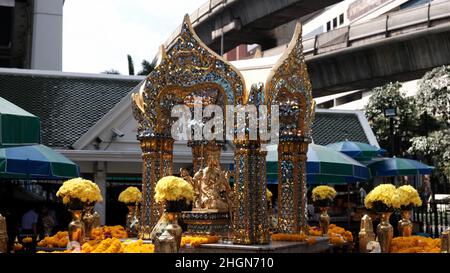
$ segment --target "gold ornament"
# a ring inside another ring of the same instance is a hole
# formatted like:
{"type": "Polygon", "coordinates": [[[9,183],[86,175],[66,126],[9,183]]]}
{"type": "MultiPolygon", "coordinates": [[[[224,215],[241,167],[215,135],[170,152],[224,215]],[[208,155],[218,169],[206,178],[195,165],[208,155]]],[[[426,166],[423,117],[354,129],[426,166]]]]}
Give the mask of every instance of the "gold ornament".
{"type": "Polygon", "coordinates": [[[375,235],[373,231],[373,225],[371,217],[369,215],[365,214],[362,218],[361,220],[359,236],[359,249],[360,253],[366,253],[367,251],[367,246],[369,242],[374,241],[375,241],[375,235]]]}

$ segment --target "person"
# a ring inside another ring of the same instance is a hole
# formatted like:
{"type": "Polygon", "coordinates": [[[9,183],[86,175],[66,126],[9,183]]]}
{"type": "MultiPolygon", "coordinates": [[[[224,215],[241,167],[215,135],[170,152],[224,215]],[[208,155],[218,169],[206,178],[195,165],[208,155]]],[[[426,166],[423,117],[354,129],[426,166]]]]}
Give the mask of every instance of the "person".
{"type": "Polygon", "coordinates": [[[359,192],[360,202],[361,206],[365,207],[364,206],[365,204],[364,202],[367,195],[366,191],[365,191],[364,187],[360,187],[359,192]]]}
{"type": "Polygon", "coordinates": [[[39,215],[36,212],[34,208],[31,208],[30,210],[25,213],[22,217],[21,224],[21,234],[36,236],[37,234],[37,224],[39,219],[39,215]]]}
{"type": "Polygon", "coordinates": [[[44,236],[48,236],[52,235],[54,227],[56,226],[56,219],[54,213],[54,211],[52,211],[46,206],[45,205],[42,209],[41,214],[41,222],[40,220],[42,230],[44,236]]]}
{"type": "Polygon", "coordinates": [[[36,209],[32,208],[22,216],[21,223],[20,237],[22,242],[24,243],[23,239],[27,237],[31,237],[32,241],[30,242],[26,242],[26,247],[24,244],[24,248],[26,252],[34,253],[36,249],[37,231],[37,227],[39,219],[39,215],[38,214],[35,210],[36,209]]]}

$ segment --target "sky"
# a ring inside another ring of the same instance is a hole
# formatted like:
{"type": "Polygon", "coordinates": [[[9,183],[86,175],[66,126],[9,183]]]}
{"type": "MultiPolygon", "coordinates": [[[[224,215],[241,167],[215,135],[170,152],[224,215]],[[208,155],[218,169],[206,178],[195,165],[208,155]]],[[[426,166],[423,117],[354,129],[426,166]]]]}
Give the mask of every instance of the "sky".
{"type": "Polygon", "coordinates": [[[68,72],[97,73],[112,69],[117,70],[124,75],[128,75],[127,53],[131,55],[133,59],[136,73],[141,69],[141,63],[143,59],[151,61],[157,53],[159,47],[169,36],[182,21],[185,13],[190,14],[202,5],[207,0],[94,0],[65,0],[63,15],[63,71],[68,72]]]}

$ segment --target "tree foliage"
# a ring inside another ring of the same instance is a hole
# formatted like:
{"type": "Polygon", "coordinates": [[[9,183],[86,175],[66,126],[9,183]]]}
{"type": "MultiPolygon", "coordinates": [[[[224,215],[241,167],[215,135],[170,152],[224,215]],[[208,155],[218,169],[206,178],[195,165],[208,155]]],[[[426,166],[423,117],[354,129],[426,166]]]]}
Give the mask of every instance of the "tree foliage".
{"type": "Polygon", "coordinates": [[[138,75],[142,75],[147,76],[148,74],[154,70],[154,65],[153,65],[149,62],[147,60],[143,60],[141,64],[142,66],[142,70],[138,72],[138,75]]]}
{"type": "Polygon", "coordinates": [[[408,151],[411,154],[418,156],[422,158],[427,158],[431,159],[430,164],[434,165],[440,173],[444,175],[448,178],[450,178],[450,128],[445,130],[440,130],[432,132],[429,136],[423,136],[415,137],[411,139],[411,146],[408,151]]]}
{"type": "Polygon", "coordinates": [[[443,67],[438,67],[429,72],[427,72],[419,82],[419,87],[416,100],[420,112],[425,112],[439,119],[446,127],[450,126],[450,66],[441,66],[443,67]]]}
{"type": "Polygon", "coordinates": [[[110,69],[110,70],[103,71],[102,74],[107,74],[120,75],[120,72],[114,69],[110,69]]]}
{"type": "Polygon", "coordinates": [[[402,85],[398,82],[393,83],[389,83],[383,86],[374,88],[371,96],[365,108],[365,114],[379,142],[382,147],[391,147],[392,141],[395,141],[396,151],[399,153],[406,151],[410,144],[409,143],[410,138],[414,136],[417,125],[417,111],[413,99],[405,97],[406,96],[399,91],[402,85]],[[394,129],[393,127],[394,139],[391,139],[390,132],[390,119],[384,115],[384,110],[387,108],[395,108],[397,111],[397,116],[393,118],[394,129]]]}
{"type": "MultiPolygon", "coordinates": [[[[419,88],[416,100],[419,112],[425,115],[434,117],[434,126],[431,126],[432,131],[429,135],[416,137],[411,139],[411,146],[408,152],[415,155],[427,158],[432,161],[431,163],[436,167],[438,172],[450,179],[450,66],[444,66],[436,68],[425,74],[418,84],[419,88]]],[[[429,123],[424,123],[422,127],[431,128],[429,123]]]]}
{"type": "Polygon", "coordinates": [[[135,74],[134,69],[134,65],[133,60],[131,56],[132,55],[127,55],[128,67],[129,75],[133,75],[135,74]]]}

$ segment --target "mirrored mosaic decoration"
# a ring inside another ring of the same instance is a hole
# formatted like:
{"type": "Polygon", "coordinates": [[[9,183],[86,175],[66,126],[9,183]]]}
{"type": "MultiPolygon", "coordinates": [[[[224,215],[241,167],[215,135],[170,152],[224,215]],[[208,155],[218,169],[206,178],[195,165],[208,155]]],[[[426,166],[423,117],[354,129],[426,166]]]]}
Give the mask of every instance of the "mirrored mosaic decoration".
{"type": "MultiPolygon", "coordinates": [[[[279,156],[278,231],[286,233],[296,233],[304,229],[307,223],[306,206],[306,154],[310,136],[310,126],[314,113],[314,104],[311,93],[311,86],[302,52],[301,27],[297,25],[294,37],[286,52],[274,67],[265,85],[261,83],[252,85],[251,90],[246,90],[244,78],[239,71],[203,44],[194,31],[187,14],[182,24],[180,34],[170,48],[161,47],[158,62],[154,70],[148,75],[139,92],[132,95],[132,106],[133,114],[138,123],[138,138],[141,144],[143,164],[141,227],[139,237],[148,240],[151,231],[160,217],[161,207],[153,200],[156,182],[162,177],[173,174],[173,148],[174,140],[171,135],[171,126],[177,120],[171,116],[171,109],[176,105],[185,105],[192,109],[194,98],[200,98],[204,106],[211,104],[220,105],[225,113],[225,105],[240,106],[279,105],[280,123],[278,152],[279,156]]],[[[236,138],[238,128],[233,129],[235,152],[234,159],[235,165],[234,170],[233,207],[230,214],[233,242],[237,244],[269,244],[268,205],[266,195],[267,180],[266,173],[266,152],[263,148],[264,143],[259,137],[255,140],[249,140],[248,135],[243,139],[236,138]]],[[[206,167],[207,155],[205,149],[209,142],[205,140],[188,141],[188,146],[192,147],[194,173],[206,167]]],[[[207,214],[198,214],[209,219],[207,214]]],[[[204,228],[196,226],[199,230],[204,228]]]]}
{"type": "Polygon", "coordinates": [[[278,152],[278,232],[289,233],[307,232],[306,161],[308,145],[311,139],[311,124],[313,120],[315,104],[312,95],[312,90],[303,53],[303,48],[301,36],[301,26],[297,23],[294,36],[288,48],[272,70],[266,83],[265,95],[269,104],[279,105],[279,120],[280,126],[278,152]]]}

